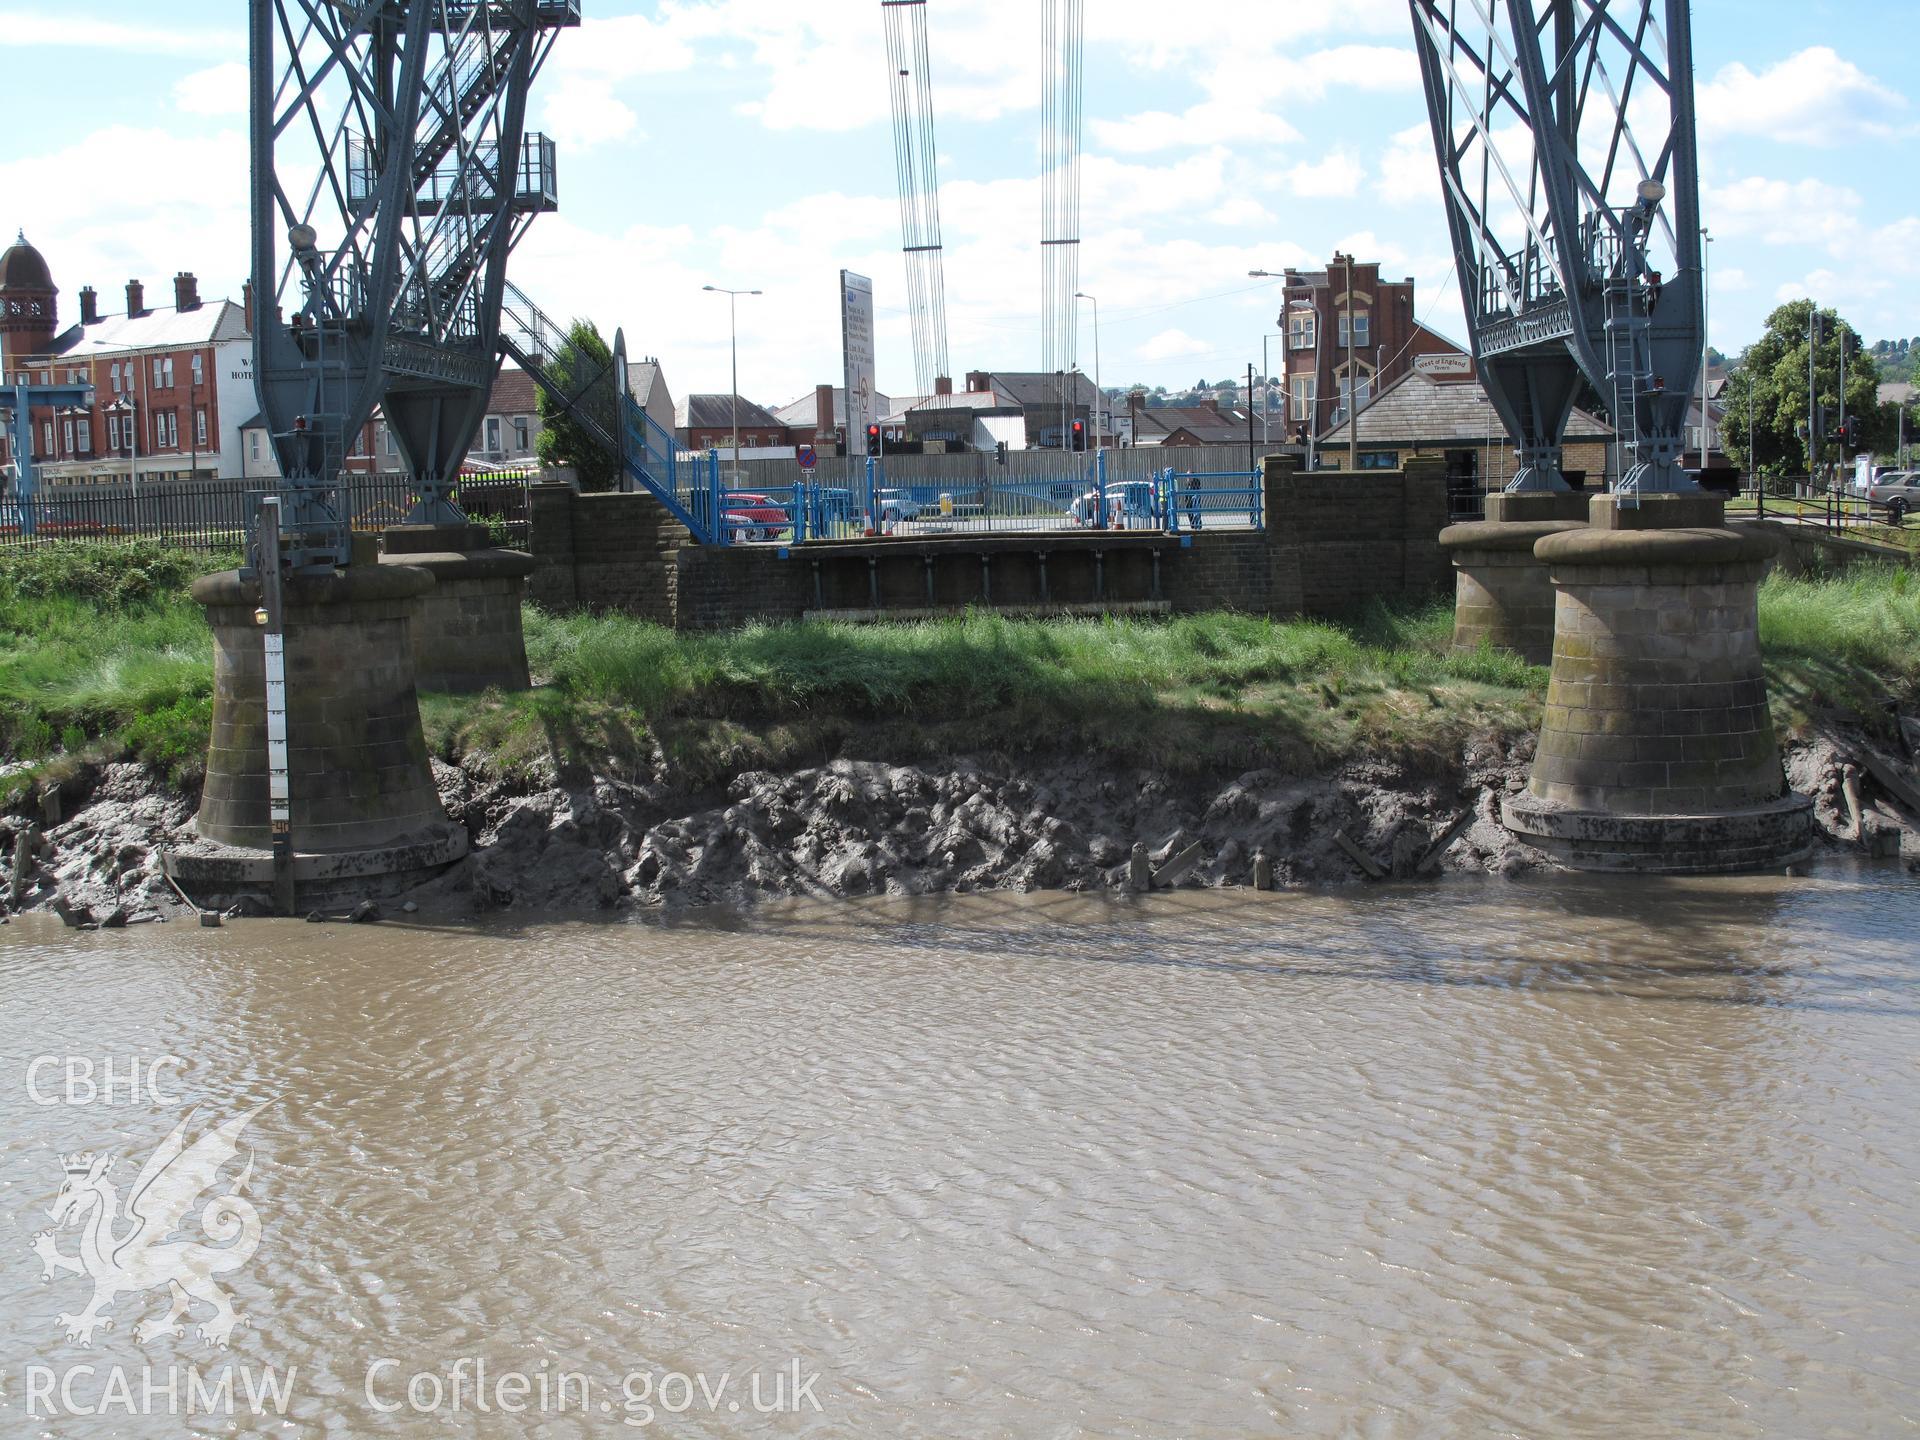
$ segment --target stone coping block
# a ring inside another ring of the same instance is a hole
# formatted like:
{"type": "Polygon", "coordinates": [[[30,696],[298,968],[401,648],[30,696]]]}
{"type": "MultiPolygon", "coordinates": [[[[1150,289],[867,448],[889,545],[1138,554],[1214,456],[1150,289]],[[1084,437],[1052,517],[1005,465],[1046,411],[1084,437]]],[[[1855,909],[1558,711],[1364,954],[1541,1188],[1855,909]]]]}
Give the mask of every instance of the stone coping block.
{"type": "Polygon", "coordinates": [[[1591,497],[1588,510],[1589,524],[1596,529],[1614,531],[1639,531],[1674,528],[1717,528],[1724,524],[1725,500],[1715,494],[1655,494],[1629,498],[1609,493],[1591,497]]]}
{"type": "Polygon", "coordinates": [[[381,536],[385,555],[434,553],[438,552],[479,550],[491,548],[490,533],[484,525],[470,523],[433,525],[408,524],[388,527],[381,536]]]}
{"type": "MultiPolygon", "coordinates": [[[[432,573],[422,567],[400,564],[368,564],[316,576],[288,575],[283,592],[288,606],[323,608],[361,603],[411,600],[431,590],[436,582],[432,573]]],[[[191,584],[190,593],[195,601],[206,608],[242,606],[253,609],[261,603],[261,586],[258,578],[242,578],[242,572],[235,570],[205,575],[191,584]]]]}
{"type": "Polygon", "coordinates": [[[1486,521],[1454,523],[1440,532],[1439,543],[1442,548],[1455,551],[1511,551],[1533,553],[1536,542],[1549,536],[1585,527],[1582,521],[1549,520],[1527,521],[1486,521]]]}
{"type": "Polygon", "coordinates": [[[470,579],[519,579],[531,574],[537,566],[535,560],[524,552],[502,549],[484,548],[468,551],[433,551],[390,553],[382,558],[382,566],[418,567],[431,573],[437,582],[470,579]]]}
{"type": "Polygon", "coordinates": [[[1579,490],[1540,492],[1501,492],[1487,496],[1484,505],[1485,520],[1494,523],[1524,523],[1554,521],[1569,521],[1579,524],[1588,523],[1591,496],[1579,490]]]}
{"type": "Polygon", "coordinates": [[[1791,792],[1775,802],[1736,810],[1701,814],[1623,815],[1577,809],[1526,793],[1507,797],[1502,804],[1502,821],[1511,832],[1563,863],[1582,870],[1648,874],[1725,874],[1778,868],[1805,858],[1814,849],[1813,800],[1791,792]]]}
{"type": "Polygon", "coordinates": [[[1680,568],[1764,563],[1778,555],[1778,541],[1756,532],[1714,527],[1620,530],[1586,526],[1547,536],[1535,543],[1535,557],[1553,566],[1590,567],[1633,566],[1680,568]]]}

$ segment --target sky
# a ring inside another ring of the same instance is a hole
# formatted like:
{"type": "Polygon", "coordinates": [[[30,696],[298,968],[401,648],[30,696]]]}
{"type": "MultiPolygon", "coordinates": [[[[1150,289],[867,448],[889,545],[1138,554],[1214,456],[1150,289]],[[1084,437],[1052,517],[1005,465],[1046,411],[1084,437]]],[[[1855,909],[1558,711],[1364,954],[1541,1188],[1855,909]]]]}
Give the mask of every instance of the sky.
{"type": "MultiPolygon", "coordinates": [[[[737,302],[740,391],[761,404],[783,404],[841,376],[837,275],[843,266],[874,278],[880,390],[897,396],[914,390],[881,15],[875,0],[586,0],[584,25],[563,35],[535,89],[530,122],[559,141],[560,211],[538,219],[508,272],[549,314],[623,328],[632,356],[658,355],[674,395],[729,389],[728,302],[702,285],[763,290],[737,302]]],[[[1079,365],[1110,387],[1133,382],[1181,387],[1257,370],[1280,303],[1278,282],[1249,279],[1248,270],[1320,266],[1338,249],[1415,279],[1420,318],[1460,342],[1465,336],[1405,0],[1257,0],[1184,7],[1138,0],[1086,0],[1081,284],[1100,304],[1082,307],[1079,365]]],[[[1704,222],[1710,227],[1710,341],[1737,353],[1781,300],[1809,295],[1840,310],[1867,339],[1920,335],[1920,6],[1913,0],[1694,0],[1704,222]]],[[[12,124],[0,171],[0,228],[24,231],[48,258],[69,320],[87,282],[113,311],[130,276],[164,298],[175,271],[195,271],[205,296],[238,296],[248,258],[244,3],[228,0],[21,6],[0,0],[12,124]]],[[[1037,0],[928,0],[952,370],[1037,368],[1041,356],[1041,7],[1037,0]]]]}

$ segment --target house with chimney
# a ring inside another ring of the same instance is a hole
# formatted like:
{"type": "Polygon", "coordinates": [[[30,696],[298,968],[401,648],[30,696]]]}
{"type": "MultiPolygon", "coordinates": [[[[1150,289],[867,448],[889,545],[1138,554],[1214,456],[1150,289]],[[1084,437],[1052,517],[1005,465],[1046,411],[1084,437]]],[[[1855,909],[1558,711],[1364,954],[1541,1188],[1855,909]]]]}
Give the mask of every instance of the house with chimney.
{"type": "Polygon", "coordinates": [[[1249,435],[1247,410],[1224,405],[1211,396],[1194,405],[1150,407],[1143,391],[1136,390],[1129,393],[1125,428],[1133,447],[1186,447],[1247,444],[1249,435]]]}
{"type": "MultiPolygon", "coordinates": [[[[0,374],[30,377],[30,383],[91,384],[93,404],[35,411],[29,431],[42,484],[76,485],[243,477],[245,470],[242,425],[256,410],[246,301],[202,300],[195,275],[184,271],[174,277],[169,303],[151,304],[142,281],[126,282],[123,309],[104,310],[93,286],[80,288],[74,322],[62,326],[56,286],[48,263],[23,235],[0,256],[0,374]]],[[[0,463],[11,461],[0,438],[0,463]]]]}

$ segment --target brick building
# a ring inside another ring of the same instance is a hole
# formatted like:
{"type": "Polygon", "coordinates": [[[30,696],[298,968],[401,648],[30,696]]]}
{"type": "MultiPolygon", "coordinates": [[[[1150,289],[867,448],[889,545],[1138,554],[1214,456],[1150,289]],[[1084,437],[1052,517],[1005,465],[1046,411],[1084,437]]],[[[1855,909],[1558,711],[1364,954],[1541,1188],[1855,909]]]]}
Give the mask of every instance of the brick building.
{"type": "MultiPolygon", "coordinates": [[[[677,441],[685,449],[695,451],[714,449],[731,452],[736,422],[735,400],[731,393],[689,395],[676,414],[674,427],[677,441]]],[[[737,422],[740,447],[743,453],[759,449],[785,449],[793,444],[787,427],[773,413],[741,396],[737,408],[737,422]]]]}
{"type": "Polygon", "coordinates": [[[31,426],[34,456],[43,484],[74,484],[233,478],[244,475],[241,426],[255,410],[248,317],[243,303],[201,300],[194,275],[183,272],[174,278],[172,306],[149,306],[141,281],[127,282],[124,313],[103,314],[92,286],[78,291],[78,320],[64,329],[59,324],[58,290],[44,257],[22,237],[0,257],[0,370],[10,379],[24,374],[34,383],[90,384],[95,394],[92,405],[34,411],[31,426]]]}
{"type": "MultiPolygon", "coordinates": [[[[1469,365],[1462,366],[1434,356],[1422,366],[1405,374],[1358,411],[1358,469],[1363,472],[1402,470],[1411,458],[1438,457],[1445,461],[1449,494],[1455,514],[1477,511],[1484,494],[1503,489],[1518,468],[1511,439],[1469,365]]],[[[1569,418],[1563,451],[1563,470],[1569,481],[1596,490],[1604,483],[1611,432],[1604,422],[1577,408],[1569,418]]],[[[1321,465],[1351,469],[1352,425],[1344,421],[1321,434],[1317,456],[1321,465]]]]}
{"type": "Polygon", "coordinates": [[[1379,262],[1358,262],[1350,255],[1336,254],[1326,270],[1302,271],[1289,268],[1284,274],[1284,308],[1275,321],[1282,334],[1283,376],[1288,432],[1296,434],[1303,424],[1317,434],[1347,418],[1349,394],[1360,407],[1411,372],[1415,361],[1426,355],[1465,355],[1461,348],[1417,321],[1414,280],[1383,281],[1379,262]]]}
{"type": "Polygon", "coordinates": [[[1149,407],[1144,392],[1134,391],[1129,394],[1127,418],[1132,445],[1143,447],[1189,447],[1207,445],[1240,445],[1248,441],[1248,412],[1232,407],[1222,407],[1217,399],[1209,398],[1196,405],[1149,407]]]}

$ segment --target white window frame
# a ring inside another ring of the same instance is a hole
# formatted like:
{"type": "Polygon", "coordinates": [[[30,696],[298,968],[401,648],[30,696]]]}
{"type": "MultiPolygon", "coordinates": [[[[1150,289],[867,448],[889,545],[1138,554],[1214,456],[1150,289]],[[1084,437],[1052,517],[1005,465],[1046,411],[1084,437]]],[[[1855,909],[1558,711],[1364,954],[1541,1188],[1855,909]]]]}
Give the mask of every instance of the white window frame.
{"type": "Polygon", "coordinates": [[[254,431],[249,433],[251,459],[257,463],[261,458],[262,446],[262,437],[260,431],[254,431]]]}
{"type": "Polygon", "coordinates": [[[197,386],[204,383],[204,356],[196,351],[191,358],[192,383],[197,386]]]}
{"type": "Polygon", "coordinates": [[[1292,420],[1312,423],[1316,419],[1312,413],[1317,396],[1317,376],[1296,376],[1291,380],[1288,400],[1289,414],[1292,420]]]}
{"type": "Polygon", "coordinates": [[[1317,335],[1317,313],[1311,310],[1289,312],[1288,319],[1288,346],[1294,350],[1311,350],[1315,347],[1317,335]]]}
{"type": "Polygon", "coordinates": [[[516,453],[525,454],[529,448],[530,426],[527,417],[515,417],[512,423],[514,432],[516,453]]]}
{"type": "Polygon", "coordinates": [[[1364,349],[1370,347],[1370,312],[1357,310],[1350,313],[1343,310],[1339,317],[1339,345],[1341,349],[1364,349]],[[1351,338],[1349,323],[1351,319],[1351,338]]]}
{"type": "Polygon", "coordinates": [[[175,382],[173,357],[165,357],[162,363],[164,378],[163,388],[173,388],[175,382]]]}
{"type": "Polygon", "coordinates": [[[197,445],[203,448],[208,445],[208,430],[207,413],[204,408],[197,408],[195,412],[195,432],[197,445]]]}

